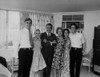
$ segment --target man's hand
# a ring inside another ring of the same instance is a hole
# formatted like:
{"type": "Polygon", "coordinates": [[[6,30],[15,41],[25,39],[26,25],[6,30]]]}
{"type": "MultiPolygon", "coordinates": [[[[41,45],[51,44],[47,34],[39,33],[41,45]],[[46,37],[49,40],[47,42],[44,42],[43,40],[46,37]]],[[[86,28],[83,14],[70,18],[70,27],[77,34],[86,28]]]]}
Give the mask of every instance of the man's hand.
{"type": "Polygon", "coordinates": [[[46,43],[48,41],[45,39],[42,41],[46,43]]]}

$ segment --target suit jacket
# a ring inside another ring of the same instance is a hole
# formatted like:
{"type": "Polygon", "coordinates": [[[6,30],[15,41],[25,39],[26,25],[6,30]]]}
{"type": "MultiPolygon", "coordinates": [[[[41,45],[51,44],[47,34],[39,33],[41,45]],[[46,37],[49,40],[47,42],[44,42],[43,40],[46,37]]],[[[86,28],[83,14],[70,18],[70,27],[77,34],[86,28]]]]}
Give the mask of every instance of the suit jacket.
{"type": "Polygon", "coordinates": [[[53,44],[49,43],[55,40],[56,42],[57,40],[57,38],[55,34],[51,33],[51,36],[48,36],[46,32],[45,32],[41,34],[41,43],[42,47],[41,51],[43,55],[43,56],[47,58],[48,57],[52,57],[54,53],[54,48],[56,45],[57,44],[53,44]],[[48,40],[47,41],[45,44],[44,39],[48,40]]]}

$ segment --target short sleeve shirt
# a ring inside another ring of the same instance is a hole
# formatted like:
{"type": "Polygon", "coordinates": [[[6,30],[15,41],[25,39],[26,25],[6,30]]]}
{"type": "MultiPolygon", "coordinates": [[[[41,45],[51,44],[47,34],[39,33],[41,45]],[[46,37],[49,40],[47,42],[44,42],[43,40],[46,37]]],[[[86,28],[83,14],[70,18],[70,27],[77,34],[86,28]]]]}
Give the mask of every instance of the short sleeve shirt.
{"type": "Polygon", "coordinates": [[[74,34],[70,33],[69,38],[70,36],[71,43],[71,47],[82,48],[82,44],[85,43],[85,39],[82,33],[76,33],[74,34]]]}

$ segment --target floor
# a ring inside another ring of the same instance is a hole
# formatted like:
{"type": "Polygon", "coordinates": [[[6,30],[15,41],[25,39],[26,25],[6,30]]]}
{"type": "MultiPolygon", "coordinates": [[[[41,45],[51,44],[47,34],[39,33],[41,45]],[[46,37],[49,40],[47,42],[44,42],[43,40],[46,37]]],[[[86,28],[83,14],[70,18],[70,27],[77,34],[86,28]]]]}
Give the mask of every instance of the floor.
{"type": "Polygon", "coordinates": [[[95,74],[91,71],[92,72],[89,72],[88,67],[82,67],[80,77],[100,77],[100,76],[95,74]]]}
{"type": "MultiPolygon", "coordinates": [[[[88,67],[82,67],[80,77],[100,77],[100,76],[95,74],[91,71],[91,72],[88,71],[88,67]]],[[[17,73],[16,73],[11,77],[17,77],[17,73]]]]}

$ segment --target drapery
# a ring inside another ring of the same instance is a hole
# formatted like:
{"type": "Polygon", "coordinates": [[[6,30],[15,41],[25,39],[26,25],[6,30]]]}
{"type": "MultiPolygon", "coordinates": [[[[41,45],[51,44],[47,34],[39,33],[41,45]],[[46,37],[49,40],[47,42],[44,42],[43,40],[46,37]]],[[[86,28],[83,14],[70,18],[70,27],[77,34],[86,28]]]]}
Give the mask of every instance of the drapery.
{"type": "Polygon", "coordinates": [[[6,47],[7,34],[7,26],[6,21],[7,23],[6,18],[7,16],[6,11],[2,10],[0,10],[0,48],[6,48],[7,46],[6,47]]]}
{"type": "Polygon", "coordinates": [[[17,52],[18,54],[18,47],[19,43],[18,45],[19,38],[18,40],[19,36],[20,28],[20,13],[15,11],[8,11],[8,32],[7,36],[8,38],[7,37],[8,44],[8,48],[13,50],[12,57],[18,57],[17,54],[18,56],[17,52]]]}
{"type": "Polygon", "coordinates": [[[49,23],[54,24],[53,15],[51,14],[42,13],[28,12],[21,12],[21,28],[25,27],[24,26],[24,22],[22,21],[26,20],[24,19],[28,17],[32,19],[32,25],[31,30],[34,37],[34,32],[36,29],[40,29],[41,33],[45,31],[46,31],[45,26],[48,22],[49,23]]]}
{"type": "Polygon", "coordinates": [[[12,56],[10,57],[18,57],[18,52],[19,48],[18,47],[19,35],[20,31],[24,26],[24,22],[25,18],[31,18],[32,20],[32,25],[31,30],[34,37],[34,32],[36,29],[40,29],[41,33],[45,31],[45,25],[48,23],[54,24],[53,15],[54,14],[50,14],[41,12],[34,12],[18,11],[2,10],[0,10],[0,49],[5,49],[7,52],[7,48],[8,50],[10,49],[12,53],[12,56]]]}

